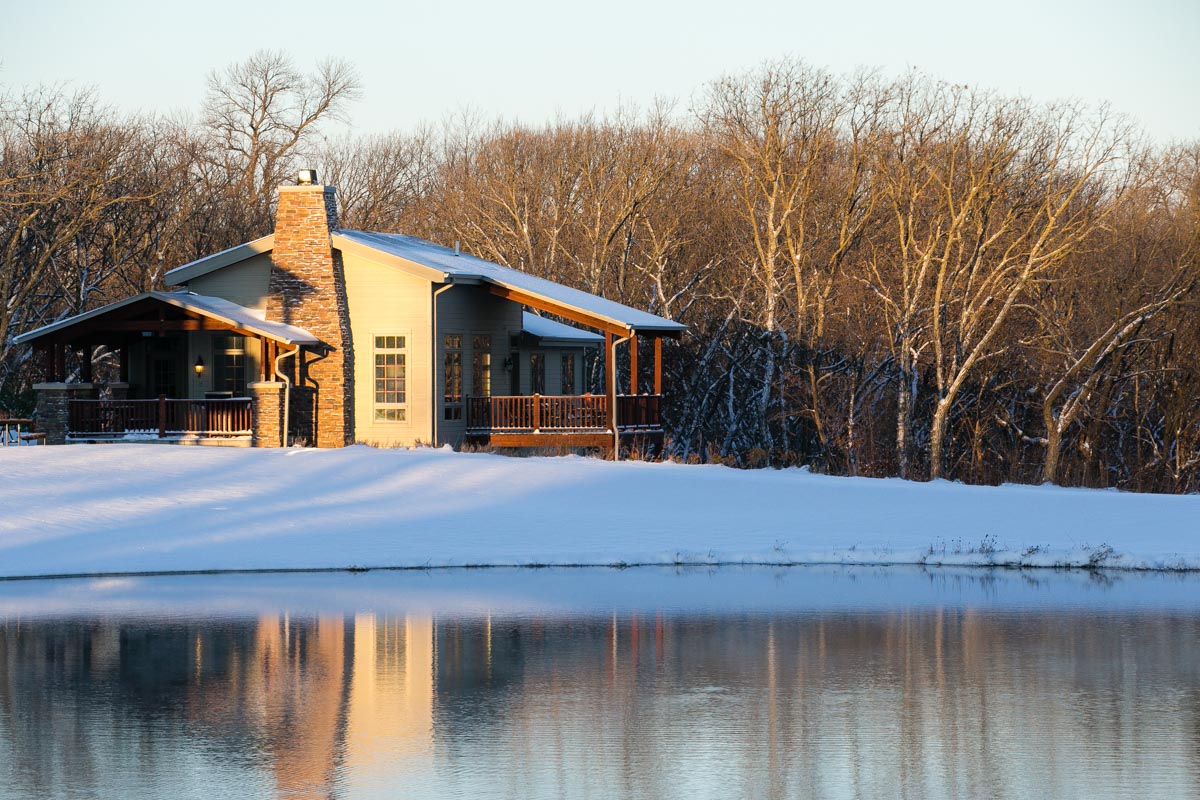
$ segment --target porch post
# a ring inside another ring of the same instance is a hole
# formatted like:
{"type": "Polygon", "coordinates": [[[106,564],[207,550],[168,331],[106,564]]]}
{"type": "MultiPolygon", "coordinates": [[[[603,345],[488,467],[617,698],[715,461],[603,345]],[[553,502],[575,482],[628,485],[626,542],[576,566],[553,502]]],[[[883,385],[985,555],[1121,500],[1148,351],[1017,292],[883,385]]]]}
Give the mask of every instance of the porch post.
{"type": "Polygon", "coordinates": [[[658,395],[662,395],[662,337],[657,335],[654,339],[654,394],[658,395]]]}
{"type": "Polygon", "coordinates": [[[629,342],[630,350],[630,385],[629,394],[634,395],[638,395],[638,338],[636,333],[632,334],[629,342]]]}
{"type": "Polygon", "coordinates": [[[613,333],[605,332],[605,360],[607,413],[609,429],[615,434],[617,429],[616,424],[616,373],[614,339],[613,333]]]}
{"type": "Polygon", "coordinates": [[[35,416],[38,431],[46,434],[46,444],[66,444],[70,428],[70,401],[76,399],[88,399],[93,396],[94,386],[89,383],[48,382],[36,384],[32,387],[37,391],[37,401],[35,416]]]}
{"type": "Polygon", "coordinates": [[[80,357],[82,382],[87,383],[92,383],[92,359],[94,354],[94,350],[93,346],[89,344],[82,348],[80,357]]]}
{"type": "Polygon", "coordinates": [[[278,381],[261,381],[250,384],[249,388],[252,400],[253,447],[282,447],[283,430],[282,425],[282,393],[286,384],[278,381]]]}

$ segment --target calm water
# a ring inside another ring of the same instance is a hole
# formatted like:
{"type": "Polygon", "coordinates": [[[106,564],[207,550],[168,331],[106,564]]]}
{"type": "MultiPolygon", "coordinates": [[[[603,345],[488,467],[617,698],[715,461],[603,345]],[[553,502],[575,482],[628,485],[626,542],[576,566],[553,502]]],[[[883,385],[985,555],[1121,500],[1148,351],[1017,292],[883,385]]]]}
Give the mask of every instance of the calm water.
{"type": "Polygon", "coordinates": [[[1001,798],[1200,797],[1200,579],[1183,577],[996,574],[819,568],[673,573],[655,570],[555,570],[307,576],[251,576],[0,584],[0,798],[373,798],[410,797],[517,798],[1001,798]]]}

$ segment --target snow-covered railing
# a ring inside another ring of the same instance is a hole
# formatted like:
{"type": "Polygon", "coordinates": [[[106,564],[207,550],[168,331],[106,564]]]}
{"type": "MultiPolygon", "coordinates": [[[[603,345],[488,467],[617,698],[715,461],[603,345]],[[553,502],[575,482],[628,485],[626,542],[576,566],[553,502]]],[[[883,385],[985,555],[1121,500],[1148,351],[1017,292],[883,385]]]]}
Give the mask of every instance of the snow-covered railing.
{"type": "Polygon", "coordinates": [[[252,434],[252,402],[250,398],[179,400],[161,397],[153,400],[71,400],[69,407],[69,436],[73,438],[109,438],[153,436],[160,438],[179,436],[219,437],[248,436],[252,434]]]}
{"type": "MultiPolygon", "coordinates": [[[[607,398],[603,395],[564,395],[558,396],[533,395],[529,396],[492,396],[467,398],[467,432],[601,432],[609,429],[607,398]]],[[[619,430],[658,430],[661,426],[660,407],[662,398],[658,395],[618,395],[617,400],[617,424],[619,430]]]]}
{"type": "Polygon", "coordinates": [[[11,446],[23,446],[45,444],[45,434],[35,432],[33,420],[24,418],[0,418],[0,447],[11,446]]]}

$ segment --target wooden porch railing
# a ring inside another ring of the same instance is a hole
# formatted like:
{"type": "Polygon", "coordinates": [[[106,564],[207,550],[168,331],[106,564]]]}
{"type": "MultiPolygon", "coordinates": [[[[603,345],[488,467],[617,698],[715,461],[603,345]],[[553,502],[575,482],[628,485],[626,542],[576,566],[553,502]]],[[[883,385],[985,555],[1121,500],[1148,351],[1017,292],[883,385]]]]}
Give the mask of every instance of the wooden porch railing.
{"type": "MultiPolygon", "coordinates": [[[[527,396],[467,397],[467,432],[561,432],[580,431],[599,432],[609,430],[607,397],[603,395],[580,395],[558,396],[533,395],[527,396]]],[[[617,400],[617,425],[619,430],[658,430],[661,426],[661,395],[618,395],[617,400]]]]}
{"type": "Polygon", "coordinates": [[[96,437],[118,437],[130,434],[153,434],[159,438],[187,435],[214,437],[247,436],[252,434],[252,402],[250,398],[188,400],[160,398],[153,400],[71,400],[68,415],[69,436],[77,438],[96,437]]]}
{"type": "Polygon", "coordinates": [[[32,419],[22,418],[0,418],[0,447],[13,446],[21,446],[45,444],[45,433],[39,433],[34,430],[34,423],[32,419]]]}

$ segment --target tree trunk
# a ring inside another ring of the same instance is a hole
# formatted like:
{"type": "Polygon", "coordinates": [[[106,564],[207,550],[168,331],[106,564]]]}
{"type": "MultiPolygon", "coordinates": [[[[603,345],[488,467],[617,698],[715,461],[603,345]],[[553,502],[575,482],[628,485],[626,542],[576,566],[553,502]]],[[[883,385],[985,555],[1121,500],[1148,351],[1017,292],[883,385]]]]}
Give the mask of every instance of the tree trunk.
{"type": "Polygon", "coordinates": [[[932,422],[930,438],[930,480],[936,480],[943,477],[943,453],[948,414],[951,404],[948,398],[938,401],[932,422]]]}

